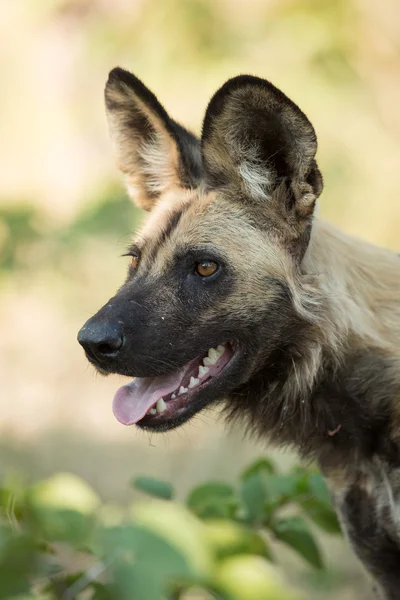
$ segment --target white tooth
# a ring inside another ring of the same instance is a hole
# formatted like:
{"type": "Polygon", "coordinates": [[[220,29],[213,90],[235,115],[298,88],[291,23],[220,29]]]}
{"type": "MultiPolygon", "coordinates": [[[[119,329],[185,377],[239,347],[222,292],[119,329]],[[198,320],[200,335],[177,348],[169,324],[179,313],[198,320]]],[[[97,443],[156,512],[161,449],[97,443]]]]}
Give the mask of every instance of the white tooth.
{"type": "Polygon", "coordinates": [[[178,393],[178,396],[182,395],[188,391],[188,389],[182,386],[181,386],[178,393]]]}
{"type": "Polygon", "coordinates": [[[166,404],[163,398],[160,398],[157,402],[156,406],[157,412],[161,413],[165,411],[166,409],[166,404]]]}
{"type": "Polygon", "coordinates": [[[209,350],[209,356],[210,356],[214,359],[218,360],[221,357],[224,352],[224,347],[222,346],[218,346],[217,348],[213,348],[209,350]]]}
{"type": "Polygon", "coordinates": [[[188,388],[190,389],[194,387],[199,384],[199,379],[192,377],[191,377],[188,388]]]}
{"type": "Polygon", "coordinates": [[[198,376],[200,379],[209,371],[209,367],[200,365],[199,367],[198,376]]]}
{"type": "Polygon", "coordinates": [[[203,362],[205,366],[210,366],[214,365],[217,361],[219,357],[218,353],[214,348],[210,348],[208,352],[208,356],[204,358],[203,362]]]}
{"type": "Polygon", "coordinates": [[[175,399],[177,397],[175,392],[171,395],[171,399],[175,399]]]}
{"type": "Polygon", "coordinates": [[[156,408],[152,408],[148,411],[150,412],[148,413],[153,415],[157,413],[157,409],[156,408]]]}

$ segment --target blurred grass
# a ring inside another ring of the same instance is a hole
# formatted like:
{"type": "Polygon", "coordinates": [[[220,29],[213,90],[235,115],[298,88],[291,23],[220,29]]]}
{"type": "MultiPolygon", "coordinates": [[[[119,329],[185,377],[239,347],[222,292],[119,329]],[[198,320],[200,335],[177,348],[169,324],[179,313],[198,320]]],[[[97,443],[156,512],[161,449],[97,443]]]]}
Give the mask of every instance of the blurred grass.
{"type": "MultiPolygon", "coordinates": [[[[110,400],[118,384],[117,378],[95,379],[74,339],[81,324],[112,295],[125,276],[126,262],[120,258],[142,216],[126,199],[114,167],[103,106],[103,88],[109,70],[118,64],[133,71],[155,92],[172,116],[199,133],[205,107],[213,92],[229,77],[245,71],[270,79],[297,102],[315,125],[319,139],[319,160],[326,186],[320,202],[319,212],[349,232],[399,250],[400,215],[398,166],[400,162],[400,6],[398,1],[324,0],[164,0],[12,0],[0,3],[0,63],[4,83],[0,103],[0,125],[5,143],[1,147],[0,240],[0,353],[2,470],[14,469],[33,479],[50,474],[59,468],[77,472],[111,500],[124,495],[126,478],[139,470],[159,477],[165,474],[183,492],[200,480],[224,474],[231,481],[245,461],[260,453],[260,446],[251,440],[241,441],[241,432],[226,433],[213,411],[169,436],[149,437],[121,427],[111,416],[110,400]]],[[[306,581],[318,598],[337,595],[338,578],[342,600],[366,599],[368,586],[359,588],[360,568],[348,549],[337,543],[327,579],[306,581]]]]}

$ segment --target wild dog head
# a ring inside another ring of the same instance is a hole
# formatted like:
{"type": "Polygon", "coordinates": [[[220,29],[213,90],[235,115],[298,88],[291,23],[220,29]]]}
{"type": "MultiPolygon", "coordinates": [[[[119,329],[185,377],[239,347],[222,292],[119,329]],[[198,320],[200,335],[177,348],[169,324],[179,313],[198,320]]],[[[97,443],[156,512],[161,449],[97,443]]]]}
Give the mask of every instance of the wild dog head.
{"type": "Polygon", "coordinates": [[[317,145],[314,129],[308,119],[296,105],[270,83],[257,77],[239,76],[227,81],[215,94],[207,108],[200,140],[172,120],[153,94],[133,75],[119,68],[110,73],[105,92],[107,115],[119,167],[124,175],[128,191],[135,202],[149,213],[144,226],[129,248],[130,265],[127,279],[117,294],[84,325],[78,336],[88,358],[102,374],[116,373],[136,378],[116,392],[113,406],[115,415],[122,423],[152,430],[166,430],[180,425],[205,407],[223,399],[245,402],[250,389],[260,399],[272,373],[278,374],[283,356],[287,357],[307,320],[301,263],[309,241],[315,202],[322,189],[322,179],[315,161],[317,145]]]}

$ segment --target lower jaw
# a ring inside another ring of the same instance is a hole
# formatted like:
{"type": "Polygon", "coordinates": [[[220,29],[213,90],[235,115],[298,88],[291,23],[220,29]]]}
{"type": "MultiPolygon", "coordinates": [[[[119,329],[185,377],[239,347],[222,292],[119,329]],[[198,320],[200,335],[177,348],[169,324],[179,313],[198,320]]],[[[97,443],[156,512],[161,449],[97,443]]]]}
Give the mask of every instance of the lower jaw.
{"type": "Polygon", "coordinates": [[[182,398],[182,406],[177,408],[176,406],[169,406],[169,403],[173,403],[179,401],[179,397],[174,401],[166,401],[166,408],[164,412],[153,415],[148,414],[135,424],[142,429],[164,431],[178,427],[202,410],[216,401],[210,398],[202,400],[196,397],[207,387],[207,383],[193,395],[192,401],[190,397],[182,398]]]}
{"type": "Polygon", "coordinates": [[[171,417],[163,416],[157,416],[145,417],[136,423],[136,427],[143,430],[150,431],[156,431],[160,432],[172,430],[182,425],[199,412],[202,408],[192,411],[189,406],[181,412],[170,416],[171,417]]]}
{"type": "MultiPolygon", "coordinates": [[[[206,381],[193,392],[166,402],[166,409],[162,413],[158,413],[154,415],[147,414],[135,424],[140,429],[152,431],[167,431],[178,427],[189,420],[201,411],[218,401],[225,391],[221,385],[220,374],[216,378],[206,381]],[[209,387],[214,388],[208,397],[205,394],[202,399],[202,393],[209,387]],[[218,392],[215,388],[218,383],[218,392]]],[[[222,371],[224,381],[239,358],[236,346],[231,358],[222,371]]]]}

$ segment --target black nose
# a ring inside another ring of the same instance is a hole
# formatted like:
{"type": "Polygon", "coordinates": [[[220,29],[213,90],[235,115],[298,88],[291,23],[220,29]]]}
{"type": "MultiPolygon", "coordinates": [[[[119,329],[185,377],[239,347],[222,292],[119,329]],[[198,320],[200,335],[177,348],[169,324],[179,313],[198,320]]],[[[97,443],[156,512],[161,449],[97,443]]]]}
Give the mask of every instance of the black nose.
{"type": "Polygon", "coordinates": [[[106,358],[112,358],[116,356],[123,344],[124,339],[122,334],[120,324],[106,321],[93,321],[90,319],[81,329],[78,334],[78,341],[83,347],[90,357],[97,359],[106,358]]]}

